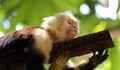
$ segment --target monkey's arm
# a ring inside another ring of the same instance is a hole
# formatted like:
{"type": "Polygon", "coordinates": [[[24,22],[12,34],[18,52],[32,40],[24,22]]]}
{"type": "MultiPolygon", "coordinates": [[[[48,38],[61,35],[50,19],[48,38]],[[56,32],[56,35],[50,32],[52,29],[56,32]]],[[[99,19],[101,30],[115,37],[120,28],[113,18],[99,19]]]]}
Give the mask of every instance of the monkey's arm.
{"type": "Polygon", "coordinates": [[[78,69],[81,70],[92,70],[98,66],[100,64],[107,59],[108,55],[108,49],[106,50],[102,50],[98,51],[97,55],[96,52],[93,52],[93,56],[90,58],[88,62],[83,65],[78,66],[78,69]],[[104,53],[104,51],[105,51],[105,52],[104,53]]]}
{"type": "Polygon", "coordinates": [[[93,55],[90,59],[89,57],[89,61],[85,63],[78,65],[74,66],[76,67],[71,67],[65,66],[63,70],[77,70],[75,69],[80,70],[92,70],[98,66],[100,64],[106,60],[108,56],[108,49],[106,50],[102,50],[94,52],[93,51],[93,55]],[[98,52],[97,54],[95,53],[98,52]],[[104,53],[104,51],[105,51],[105,52],[104,53]]]}

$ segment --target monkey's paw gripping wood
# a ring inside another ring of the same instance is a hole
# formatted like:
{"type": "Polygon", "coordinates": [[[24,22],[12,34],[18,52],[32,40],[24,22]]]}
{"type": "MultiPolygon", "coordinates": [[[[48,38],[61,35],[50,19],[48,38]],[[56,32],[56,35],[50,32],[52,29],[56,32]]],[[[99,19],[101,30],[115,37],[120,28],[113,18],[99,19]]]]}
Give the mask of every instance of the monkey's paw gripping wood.
{"type": "MultiPolygon", "coordinates": [[[[64,54],[70,57],[79,56],[92,52],[102,50],[113,47],[114,46],[113,42],[109,33],[109,31],[105,30],[107,31],[103,31],[96,33],[87,35],[73,39],[74,40],[66,41],[62,42],[53,44],[54,46],[52,51],[51,54],[50,62],[53,62],[56,58],[58,56],[62,54],[64,54]]],[[[23,51],[23,48],[24,48],[27,46],[23,47],[19,47],[15,46],[16,43],[20,43],[22,44],[24,40],[23,38],[21,43],[21,39],[19,42],[18,40],[17,42],[17,38],[19,40],[19,37],[16,37],[15,40],[11,41],[13,40],[9,40],[8,41],[9,37],[14,37],[14,34],[13,36],[12,34],[7,37],[6,36],[0,37],[0,47],[3,47],[1,48],[0,49],[0,70],[22,70],[20,69],[24,70],[24,66],[26,62],[27,57],[27,53],[23,51]],[[11,46],[11,45],[15,45],[13,46],[15,47],[11,46]],[[4,40],[7,39],[7,41],[4,40]],[[21,66],[22,64],[23,66],[21,66]],[[6,48],[8,49],[5,49],[6,48]]],[[[26,43],[26,38],[25,41],[26,43]]]]}

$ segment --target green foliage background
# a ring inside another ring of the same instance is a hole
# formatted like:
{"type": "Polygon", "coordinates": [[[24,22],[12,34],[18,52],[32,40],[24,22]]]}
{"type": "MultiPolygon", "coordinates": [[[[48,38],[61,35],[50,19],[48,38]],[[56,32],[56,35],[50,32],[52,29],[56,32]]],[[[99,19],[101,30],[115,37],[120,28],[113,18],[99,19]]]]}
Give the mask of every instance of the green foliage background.
{"type": "MultiPolygon", "coordinates": [[[[95,12],[94,5],[99,2],[96,0],[0,0],[0,32],[7,33],[16,29],[16,25],[19,24],[23,25],[23,27],[34,26],[40,26],[43,17],[50,16],[60,12],[65,12],[67,10],[71,10],[81,22],[80,27],[80,35],[83,35],[96,32],[107,29],[111,28],[119,24],[120,24],[120,12],[119,7],[117,12],[119,12],[118,15],[118,19],[114,20],[108,19],[110,18],[105,19],[96,17],[95,12]],[[79,9],[81,4],[82,4],[85,3],[89,6],[90,10],[90,13],[87,15],[83,15],[80,11],[79,9]],[[9,28],[5,28],[3,23],[6,19],[7,20],[10,22],[10,26],[9,28]]],[[[119,68],[120,62],[120,37],[119,37],[115,39],[114,38],[114,42],[116,47],[112,49],[109,50],[109,57],[105,62],[98,66],[95,70],[120,70],[120,66],[119,68]]],[[[119,0],[119,4],[120,2],[120,0],[119,0]]],[[[120,8],[120,5],[119,6],[120,8]]]]}

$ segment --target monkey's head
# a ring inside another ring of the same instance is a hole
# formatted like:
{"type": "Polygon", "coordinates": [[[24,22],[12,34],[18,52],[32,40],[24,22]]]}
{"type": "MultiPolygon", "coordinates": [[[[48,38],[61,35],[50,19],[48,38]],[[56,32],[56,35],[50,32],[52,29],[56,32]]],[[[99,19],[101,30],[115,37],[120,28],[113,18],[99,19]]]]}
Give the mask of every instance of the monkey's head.
{"type": "Polygon", "coordinates": [[[58,14],[57,14],[54,16],[52,16],[44,18],[44,22],[42,23],[42,27],[50,31],[52,32],[50,33],[53,33],[56,38],[60,41],[62,41],[72,39],[78,34],[79,30],[79,22],[72,14],[60,13],[58,14]]]}

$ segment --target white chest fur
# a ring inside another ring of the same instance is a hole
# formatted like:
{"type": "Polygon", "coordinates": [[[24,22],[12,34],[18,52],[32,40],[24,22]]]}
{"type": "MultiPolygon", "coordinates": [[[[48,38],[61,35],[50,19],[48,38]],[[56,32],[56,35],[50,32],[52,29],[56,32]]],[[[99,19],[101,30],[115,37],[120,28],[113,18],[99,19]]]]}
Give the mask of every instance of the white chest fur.
{"type": "Polygon", "coordinates": [[[45,55],[45,59],[48,60],[49,59],[49,55],[52,49],[52,41],[49,34],[44,30],[40,29],[36,29],[33,37],[34,37],[35,41],[34,48],[38,53],[43,53],[41,54],[45,55]]]}

